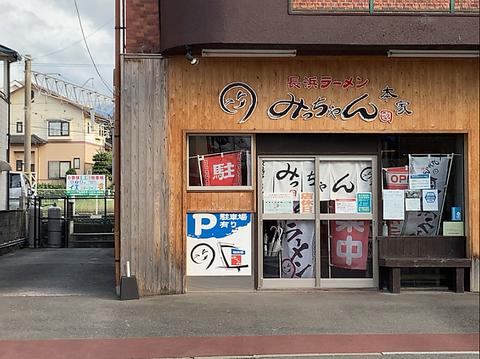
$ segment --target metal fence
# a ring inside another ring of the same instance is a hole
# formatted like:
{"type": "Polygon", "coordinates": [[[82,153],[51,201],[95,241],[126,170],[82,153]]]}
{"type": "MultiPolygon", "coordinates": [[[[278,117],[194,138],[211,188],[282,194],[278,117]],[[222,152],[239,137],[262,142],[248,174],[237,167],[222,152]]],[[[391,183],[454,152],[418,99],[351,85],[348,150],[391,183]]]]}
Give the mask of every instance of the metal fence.
{"type": "Polygon", "coordinates": [[[30,234],[29,239],[30,245],[36,248],[49,247],[113,247],[114,205],[114,196],[82,197],[71,197],[46,194],[34,197],[29,211],[30,215],[30,234]]]}

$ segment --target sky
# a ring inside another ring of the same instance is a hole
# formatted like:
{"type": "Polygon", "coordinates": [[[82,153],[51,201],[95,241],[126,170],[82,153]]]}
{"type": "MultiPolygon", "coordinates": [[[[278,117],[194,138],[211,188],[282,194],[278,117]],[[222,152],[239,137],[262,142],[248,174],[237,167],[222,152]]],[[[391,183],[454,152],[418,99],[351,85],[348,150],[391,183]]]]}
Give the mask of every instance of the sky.
{"type": "MultiPolygon", "coordinates": [[[[79,10],[86,39],[94,60],[102,77],[110,89],[106,87],[96,73],[84,44],[73,0],[0,0],[0,44],[10,48],[22,55],[28,54],[32,56],[32,70],[38,72],[47,74],[94,90],[107,95],[111,96],[112,81],[114,64],[114,0],[77,0],[79,10]]],[[[11,80],[24,80],[24,62],[20,61],[11,65],[11,80]]]]}

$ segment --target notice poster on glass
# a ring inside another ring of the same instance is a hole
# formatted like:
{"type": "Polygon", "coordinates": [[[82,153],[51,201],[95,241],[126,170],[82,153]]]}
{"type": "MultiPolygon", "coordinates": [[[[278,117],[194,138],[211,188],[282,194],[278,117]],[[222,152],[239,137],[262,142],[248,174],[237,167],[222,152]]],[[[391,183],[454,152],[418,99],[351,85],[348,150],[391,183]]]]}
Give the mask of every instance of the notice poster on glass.
{"type": "Polygon", "coordinates": [[[406,190],[405,193],[405,210],[408,211],[420,211],[421,209],[421,191],[417,190],[406,190]]]}
{"type": "Polygon", "coordinates": [[[251,217],[251,213],[189,213],[187,216],[187,241],[186,264],[188,276],[249,276],[252,274],[251,265],[252,252],[251,247],[252,236],[251,217]]]}
{"type": "Polygon", "coordinates": [[[433,211],[435,212],[439,210],[439,199],[438,190],[434,189],[435,190],[422,190],[422,199],[423,211],[433,211]]]}
{"type": "Polygon", "coordinates": [[[357,213],[371,213],[372,211],[372,193],[370,192],[358,192],[356,196],[357,208],[357,213]]]}
{"type": "Polygon", "coordinates": [[[303,214],[310,214],[314,213],[314,193],[312,192],[301,192],[300,197],[300,213],[303,214]]]}
{"type": "Polygon", "coordinates": [[[357,213],[357,203],[355,198],[349,198],[345,199],[335,199],[335,213],[349,213],[347,214],[357,213]]]}
{"type": "Polygon", "coordinates": [[[294,209],[294,199],[295,199],[291,193],[264,193],[263,198],[264,214],[271,214],[275,213],[280,214],[288,214],[293,213],[294,209]]]}
{"type": "Polygon", "coordinates": [[[430,174],[426,173],[421,173],[417,174],[410,174],[409,177],[409,189],[413,190],[430,189],[431,187],[431,181],[430,174]]]}
{"type": "Polygon", "coordinates": [[[404,194],[404,190],[383,190],[383,218],[386,220],[405,220],[405,209],[404,194]]]}

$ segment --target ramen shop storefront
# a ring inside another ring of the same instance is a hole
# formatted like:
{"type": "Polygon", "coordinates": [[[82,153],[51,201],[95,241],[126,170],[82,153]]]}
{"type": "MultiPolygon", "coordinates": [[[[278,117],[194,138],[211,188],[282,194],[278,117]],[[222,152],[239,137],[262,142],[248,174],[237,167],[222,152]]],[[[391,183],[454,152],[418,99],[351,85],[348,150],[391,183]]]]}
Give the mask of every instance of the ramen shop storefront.
{"type": "MultiPolygon", "coordinates": [[[[472,229],[478,224],[468,221],[478,197],[470,171],[478,172],[478,166],[470,156],[478,156],[478,122],[474,120],[477,109],[467,106],[469,97],[475,103],[476,90],[466,83],[460,87],[459,72],[474,73],[474,61],[459,61],[456,72],[452,72],[452,61],[422,60],[414,63],[376,57],[376,59],[352,59],[340,62],[335,59],[280,61],[274,65],[261,60],[245,60],[235,72],[226,60],[203,61],[202,67],[191,68],[178,61],[172,68],[181,67],[191,84],[201,83],[214,74],[211,89],[204,90],[201,105],[186,110],[188,121],[176,123],[181,128],[186,151],[187,172],[185,216],[187,290],[223,289],[316,288],[377,288],[383,286],[378,260],[378,238],[423,236],[432,239],[451,235],[462,240],[467,254],[472,255],[478,236],[472,229]]],[[[417,270],[402,269],[402,286],[447,286],[448,268],[421,268],[417,270]]]]}
{"type": "MultiPolygon", "coordinates": [[[[143,293],[176,293],[201,290],[209,291],[323,288],[384,288],[400,275],[402,287],[449,288],[453,276],[467,288],[478,290],[479,252],[479,120],[478,59],[413,59],[345,56],[341,57],[300,57],[284,59],[254,59],[203,58],[197,66],[191,66],[184,58],[125,60],[126,68],[147,67],[159,72],[159,76],[149,76],[147,72],[131,72],[134,80],[165,87],[165,98],[157,90],[150,101],[164,105],[151,107],[133,88],[125,87],[125,104],[139,102],[141,112],[154,111],[143,121],[128,121],[122,137],[122,198],[129,198],[122,205],[122,262],[130,261],[143,293]],[[387,266],[385,249],[394,250],[389,257],[407,253],[412,257],[433,258],[437,261],[424,260],[418,268],[387,266]],[[462,262],[464,266],[460,268],[437,265],[444,259],[462,262]],[[148,261],[135,260],[140,252],[148,256],[148,261]],[[139,223],[138,228],[123,223],[139,223]]],[[[124,116],[135,115],[136,107],[124,107],[124,116]]]]}

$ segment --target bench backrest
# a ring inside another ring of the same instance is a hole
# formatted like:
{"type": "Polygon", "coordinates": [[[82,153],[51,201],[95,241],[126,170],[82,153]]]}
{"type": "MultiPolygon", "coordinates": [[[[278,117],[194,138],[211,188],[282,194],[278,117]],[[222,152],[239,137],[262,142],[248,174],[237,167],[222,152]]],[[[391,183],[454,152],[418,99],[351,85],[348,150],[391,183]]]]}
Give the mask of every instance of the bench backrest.
{"type": "Polygon", "coordinates": [[[436,236],[432,237],[420,236],[402,236],[398,237],[378,237],[379,258],[462,258],[466,258],[466,238],[463,236],[436,236]]]}

